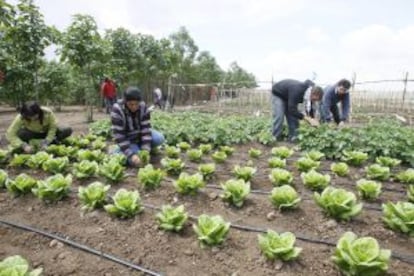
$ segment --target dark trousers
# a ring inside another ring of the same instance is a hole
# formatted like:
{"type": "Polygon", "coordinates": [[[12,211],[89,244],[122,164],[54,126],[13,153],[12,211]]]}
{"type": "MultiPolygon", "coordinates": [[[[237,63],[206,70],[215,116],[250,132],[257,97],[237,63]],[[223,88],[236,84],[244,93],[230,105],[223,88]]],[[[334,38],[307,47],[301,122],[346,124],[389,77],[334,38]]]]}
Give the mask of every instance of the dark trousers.
{"type": "MultiPolygon", "coordinates": [[[[25,142],[28,142],[33,139],[45,139],[47,135],[47,133],[40,133],[31,131],[27,129],[20,129],[17,134],[20,139],[25,142]]],[[[54,140],[51,142],[54,143],[59,142],[68,137],[72,134],[72,128],[68,127],[58,127],[56,132],[56,136],[54,140]]]]}
{"type": "Polygon", "coordinates": [[[330,110],[332,114],[334,120],[336,124],[339,124],[340,122],[340,116],[338,106],[335,104],[330,107],[330,110]]]}

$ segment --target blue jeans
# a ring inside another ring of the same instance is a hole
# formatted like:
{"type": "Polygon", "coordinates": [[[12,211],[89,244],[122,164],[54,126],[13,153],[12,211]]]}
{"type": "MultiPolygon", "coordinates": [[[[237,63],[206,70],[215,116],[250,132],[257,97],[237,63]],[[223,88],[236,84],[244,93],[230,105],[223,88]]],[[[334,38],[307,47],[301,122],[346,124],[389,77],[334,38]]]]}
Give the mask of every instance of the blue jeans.
{"type": "MultiPolygon", "coordinates": [[[[152,140],[151,147],[152,148],[158,147],[159,146],[164,143],[165,139],[163,134],[155,130],[151,129],[152,140]]],[[[129,147],[130,150],[135,154],[139,153],[140,149],[141,151],[141,146],[138,144],[133,144],[131,143],[129,147]]],[[[120,154],[122,153],[121,149],[117,146],[112,152],[114,154],[120,154]]],[[[128,163],[129,165],[131,161],[130,158],[132,157],[129,157],[127,161],[128,163]]]]}
{"type": "Polygon", "coordinates": [[[106,98],[105,96],[104,101],[105,105],[106,113],[109,114],[111,113],[113,104],[116,102],[116,98],[106,98]]]}
{"type": "Polygon", "coordinates": [[[272,134],[276,139],[280,139],[282,134],[283,128],[284,117],[286,117],[287,122],[288,126],[288,139],[291,140],[297,138],[297,130],[299,126],[299,119],[293,116],[288,113],[287,102],[280,98],[272,94],[272,101],[273,121],[273,125],[272,134]]]}

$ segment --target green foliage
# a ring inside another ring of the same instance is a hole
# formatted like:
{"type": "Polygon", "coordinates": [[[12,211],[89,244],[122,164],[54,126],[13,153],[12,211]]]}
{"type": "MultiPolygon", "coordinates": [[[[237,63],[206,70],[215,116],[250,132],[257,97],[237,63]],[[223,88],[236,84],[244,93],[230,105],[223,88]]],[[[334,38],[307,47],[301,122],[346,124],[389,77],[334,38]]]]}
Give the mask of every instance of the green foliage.
{"type": "Polygon", "coordinates": [[[9,158],[9,151],[0,149],[0,164],[6,163],[8,158],[9,158]]]}
{"type": "Polygon", "coordinates": [[[138,177],[138,182],[141,183],[144,188],[149,189],[154,189],[160,186],[161,182],[166,174],[160,169],[154,169],[152,165],[148,164],[143,168],[139,169],[137,177],[138,177]]]}
{"type": "Polygon", "coordinates": [[[182,151],[186,151],[191,148],[191,145],[188,143],[184,141],[179,143],[178,142],[177,147],[182,151]]]}
{"type": "Polygon", "coordinates": [[[84,179],[92,177],[96,175],[99,169],[99,164],[95,161],[84,160],[76,164],[75,162],[73,165],[73,172],[72,172],[75,177],[79,179],[84,179]]]}
{"type": "Polygon", "coordinates": [[[233,170],[233,173],[236,178],[241,179],[242,179],[247,182],[250,181],[255,174],[257,170],[258,169],[251,167],[247,166],[241,167],[243,166],[236,165],[233,170]]]}
{"type": "Polygon", "coordinates": [[[278,157],[282,159],[285,159],[291,156],[294,152],[293,150],[288,148],[289,147],[281,146],[279,147],[273,147],[271,150],[271,154],[274,156],[278,157]]]}
{"type": "Polygon", "coordinates": [[[175,208],[169,205],[163,205],[162,207],[162,211],[156,214],[156,217],[161,229],[163,229],[167,231],[173,231],[177,232],[181,231],[187,221],[189,215],[185,212],[184,205],[181,205],[175,208]]]}
{"type": "Polygon", "coordinates": [[[313,150],[310,151],[305,153],[305,157],[311,159],[315,161],[319,161],[325,157],[325,154],[319,151],[313,150]]]}
{"type": "Polygon", "coordinates": [[[270,168],[285,168],[286,166],[286,159],[282,159],[278,157],[273,157],[268,159],[268,164],[270,168]]]}
{"type": "Polygon", "coordinates": [[[287,170],[278,168],[274,168],[276,169],[272,169],[269,175],[269,178],[271,182],[274,186],[279,186],[287,184],[291,184],[293,180],[293,176],[291,172],[287,170]]]}
{"type": "Polygon", "coordinates": [[[103,120],[99,120],[94,122],[89,125],[89,132],[93,134],[107,139],[111,138],[112,134],[111,127],[112,124],[110,120],[109,119],[105,119],[103,120]]]}
{"type": "Polygon", "coordinates": [[[28,167],[33,169],[40,168],[44,162],[45,162],[51,158],[53,157],[44,151],[40,151],[35,154],[30,156],[26,163],[26,164],[28,167]]]}
{"type": "Polygon", "coordinates": [[[6,171],[2,169],[0,169],[0,188],[6,187],[5,186],[5,185],[8,180],[8,175],[7,171],[6,171]]]}
{"type": "Polygon", "coordinates": [[[357,215],[362,211],[362,203],[357,203],[357,199],[354,193],[341,189],[331,187],[327,187],[321,194],[315,192],[314,195],[315,202],[321,207],[322,207],[327,214],[332,217],[339,220],[348,220],[357,215]]]}
{"type": "Polygon", "coordinates": [[[69,160],[68,157],[59,157],[55,158],[51,158],[45,161],[42,165],[42,169],[47,172],[52,173],[60,173],[64,172],[69,164],[69,160]]]}
{"type": "Polygon", "coordinates": [[[378,156],[375,160],[375,162],[382,166],[392,168],[399,165],[401,162],[401,160],[398,160],[398,159],[385,156],[378,156]]]}
{"type": "Polygon", "coordinates": [[[349,169],[348,165],[344,162],[339,162],[337,163],[332,163],[330,167],[331,171],[337,175],[343,177],[348,175],[349,173],[349,169]]]}
{"type": "Polygon", "coordinates": [[[380,249],[379,245],[376,239],[371,237],[363,237],[359,238],[352,232],[347,232],[338,240],[334,255],[332,259],[343,275],[351,276],[376,275],[383,275],[388,269],[388,265],[391,255],[391,251],[389,250],[380,249]]]}
{"type": "Polygon", "coordinates": [[[381,192],[381,187],[382,187],[381,183],[371,180],[361,179],[357,181],[357,188],[358,192],[362,198],[370,200],[377,199],[379,195],[381,192]]]}
{"type": "Polygon", "coordinates": [[[270,199],[273,205],[281,210],[286,209],[292,209],[297,208],[297,207],[301,200],[296,191],[292,186],[288,185],[281,185],[283,186],[273,188],[270,197],[270,199]]]}
{"type": "Polygon", "coordinates": [[[212,145],[210,144],[201,144],[200,143],[199,148],[202,152],[204,154],[205,154],[209,153],[212,149],[212,145]]]}
{"type": "Polygon", "coordinates": [[[85,210],[90,210],[101,207],[105,204],[106,200],[107,193],[110,188],[110,185],[104,185],[103,183],[99,182],[94,182],[85,187],[80,186],[78,189],[78,197],[82,205],[82,209],[85,210]]]}
{"type": "Polygon", "coordinates": [[[367,175],[368,178],[371,179],[383,181],[388,180],[390,176],[390,168],[388,167],[384,167],[378,164],[373,164],[365,168],[367,175]]]}
{"type": "Polygon", "coordinates": [[[138,154],[141,162],[144,166],[148,164],[149,164],[150,160],[150,152],[146,150],[140,150],[138,154]]]}
{"type": "Polygon", "coordinates": [[[382,205],[383,211],[383,220],[388,227],[394,230],[397,230],[409,235],[409,236],[414,237],[414,203],[406,202],[399,202],[395,203],[389,202],[382,205]]]}
{"type": "Polygon", "coordinates": [[[205,214],[201,214],[198,219],[198,223],[193,225],[193,228],[198,237],[201,247],[208,246],[212,246],[221,244],[225,239],[227,235],[230,228],[230,223],[224,221],[222,217],[218,215],[214,216],[209,216],[205,214]]]}
{"type": "Polygon", "coordinates": [[[56,175],[49,177],[45,180],[40,180],[37,182],[37,186],[32,189],[33,194],[35,194],[38,198],[46,201],[55,202],[60,200],[65,197],[69,194],[72,182],[72,177],[69,173],[65,178],[62,174],[56,174],[56,175]]]}
{"type": "Polygon", "coordinates": [[[179,177],[173,184],[176,189],[177,192],[183,194],[192,194],[192,195],[196,194],[199,189],[204,187],[205,185],[205,181],[204,183],[203,176],[199,173],[195,173],[197,174],[190,175],[184,172],[182,172],[179,176],[179,177]]]}
{"type": "Polygon", "coordinates": [[[34,178],[24,173],[20,173],[13,181],[13,179],[9,179],[5,184],[8,191],[15,196],[18,196],[24,194],[30,193],[32,190],[32,188],[36,186],[37,182],[34,178]]]}
{"type": "Polygon", "coordinates": [[[310,189],[316,191],[321,191],[325,189],[330,183],[331,178],[329,174],[324,175],[314,170],[310,170],[309,172],[305,173],[301,173],[301,178],[305,186],[310,189]]]}
{"type": "Polygon", "coordinates": [[[204,180],[209,180],[215,172],[216,167],[215,163],[209,163],[205,164],[201,164],[198,168],[198,170],[202,175],[204,180]]]}
{"type": "Polygon", "coordinates": [[[166,146],[165,150],[166,152],[167,157],[172,158],[178,158],[180,156],[181,150],[180,148],[172,146],[166,146]]]}
{"type": "Polygon", "coordinates": [[[296,259],[299,255],[303,248],[295,247],[294,246],[296,239],[294,234],[290,232],[286,232],[279,234],[276,232],[269,229],[266,234],[262,235],[258,235],[258,239],[259,245],[261,252],[265,255],[267,259],[271,260],[278,259],[285,261],[290,261],[296,259]]]}
{"type": "Polygon", "coordinates": [[[185,163],[180,159],[176,159],[165,158],[161,159],[161,164],[164,169],[168,174],[173,175],[179,175],[182,171],[185,166],[185,163]]]}
{"type": "Polygon", "coordinates": [[[220,145],[219,150],[223,152],[228,156],[231,156],[235,150],[235,148],[230,146],[224,145],[225,146],[221,146],[220,145]]]}
{"type": "Polygon", "coordinates": [[[306,172],[313,169],[317,169],[320,165],[320,162],[306,157],[302,157],[298,159],[295,164],[299,171],[302,172],[306,172]]]}
{"type": "Polygon", "coordinates": [[[214,161],[214,162],[218,163],[222,163],[226,160],[228,156],[227,155],[224,151],[217,151],[213,153],[212,156],[211,156],[214,161]]]}
{"type": "Polygon", "coordinates": [[[38,268],[34,270],[30,271],[29,270],[29,264],[26,259],[25,259],[19,255],[13,255],[15,256],[10,256],[4,259],[0,262],[0,275],[9,276],[39,276],[42,274],[43,270],[42,268],[38,268]]]}
{"type": "Polygon", "coordinates": [[[355,166],[359,166],[368,159],[368,154],[360,151],[343,151],[343,153],[342,160],[346,162],[348,164],[355,166]]]}
{"type": "Polygon", "coordinates": [[[225,182],[225,183],[220,185],[222,186],[223,192],[220,196],[223,200],[228,202],[236,206],[237,207],[242,207],[243,204],[246,197],[249,195],[250,191],[250,183],[242,179],[230,179],[225,182]]]}
{"type": "Polygon", "coordinates": [[[414,184],[414,169],[410,168],[397,174],[396,178],[401,182],[407,184],[414,184]]]}
{"type": "Polygon", "coordinates": [[[118,183],[124,179],[126,177],[125,172],[125,167],[124,167],[115,160],[109,160],[109,161],[102,164],[99,168],[98,174],[104,177],[109,181],[112,183],[118,183]]]}
{"type": "Polygon", "coordinates": [[[252,158],[259,158],[262,153],[262,151],[258,149],[252,148],[250,148],[248,152],[249,156],[252,158]]]}
{"type": "Polygon", "coordinates": [[[129,191],[125,189],[121,188],[115,194],[112,198],[113,200],[113,204],[109,204],[104,206],[104,208],[109,214],[114,215],[121,218],[130,218],[134,216],[143,210],[141,199],[138,191],[129,191]]]}
{"type": "Polygon", "coordinates": [[[13,167],[20,167],[24,166],[31,156],[30,154],[14,154],[12,158],[9,163],[10,166],[13,167]]]}
{"type": "MultiPolygon", "coordinates": [[[[102,151],[98,150],[80,149],[77,154],[77,159],[80,161],[84,160],[95,161],[100,162],[98,161],[102,160],[104,154],[102,151]]],[[[88,139],[88,144],[90,143],[88,139]]]]}
{"type": "Polygon", "coordinates": [[[414,203],[414,185],[409,185],[407,188],[407,194],[408,200],[413,203],[414,203]]]}
{"type": "Polygon", "coordinates": [[[201,150],[197,149],[191,149],[187,151],[187,155],[189,159],[190,160],[194,162],[200,162],[203,154],[201,150]]]}

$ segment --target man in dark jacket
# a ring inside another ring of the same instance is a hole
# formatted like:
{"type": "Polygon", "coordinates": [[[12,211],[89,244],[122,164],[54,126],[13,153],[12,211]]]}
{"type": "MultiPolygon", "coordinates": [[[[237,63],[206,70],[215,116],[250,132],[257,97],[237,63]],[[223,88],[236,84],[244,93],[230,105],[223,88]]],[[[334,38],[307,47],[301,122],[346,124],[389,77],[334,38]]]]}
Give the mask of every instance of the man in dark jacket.
{"type": "Polygon", "coordinates": [[[135,87],[130,87],[125,91],[123,99],[114,104],[111,114],[112,130],[114,138],[121,152],[126,155],[129,165],[136,167],[141,166],[141,161],[138,154],[140,150],[145,150],[150,152],[151,148],[161,145],[165,140],[163,135],[159,132],[151,129],[150,118],[150,112],[147,108],[146,104],[142,100],[141,91],[135,87]]]}
{"type": "Polygon", "coordinates": [[[349,91],[351,84],[349,80],[343,79],[334,85],[329,86],[324,89],[324,95],[322,100],[322,104],[321,113],[323,122],[330,122],[334,120],[337,125],[342,125],[348,120],[350,109],[350,96],[349,91]],[[338,108],[338,107],[338,103],[341,103],[341,115],[338,108]]]}
{"type": "Polygon", "coordinates": [[[314,87],[314,83],[309,80],[303,82],[291,79],[285,79],[274,84],[272,88],[272,98],[273,120],[273,127],[272,134],[276,139],[280,140],[282,132],[284,117],[286,117],[288,128],[288,140],[293,143],[297,138],[297,129],[299,126],[299,120],[304,119],[314,126],[318,125],[318,122],[310,117],[305,115],[298,110],[298,104],[303,102],[305,93],[308,88],[312,87],[310,99],[313,101],[319,101],[322,96],[322,90],[318,87],[314,87]]]}

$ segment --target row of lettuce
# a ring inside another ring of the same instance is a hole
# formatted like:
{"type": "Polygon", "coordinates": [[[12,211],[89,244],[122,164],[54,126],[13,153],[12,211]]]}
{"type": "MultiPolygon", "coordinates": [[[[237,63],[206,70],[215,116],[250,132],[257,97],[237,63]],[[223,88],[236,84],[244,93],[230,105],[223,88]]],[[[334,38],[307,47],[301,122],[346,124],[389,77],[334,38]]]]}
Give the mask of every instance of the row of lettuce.
{"type": "MultiPolygon", "coordinates": [[[[339,159],[344,151],[361,151],[367,153],[371,161],[380,156],[387,156],[401,160],[405,164],[414,165],[414,128],[407,126],[403,126],[400,121],[389,119],[382,120],[373,120],[360,127],[353,127],[337,128],[330,125],[323,125],[315,129],[303,123],[300,128],[299,145],[303,151],[316,150],[322,152],[328,159],[339,159]]],[[[269,117],[259,116],[226,116],[195,112],[186,112],[174,113],[154,112],[152,118],[153,127],[166,135],[168,145],[175,145],[180,142],[184,141],[194,145],[205,143],[214,145],[215,147],[223,145],[231,145],[253,141],[256,141],[265,145],[273,145],[277,143],[271,134],[271,121],[269,117]]],[[[95,122],[91,126],[91,132],[109,138],[111,134],[109,119],[95,122]]],[[[282,132],[287,135],[287,128],[282,132]]]]}

